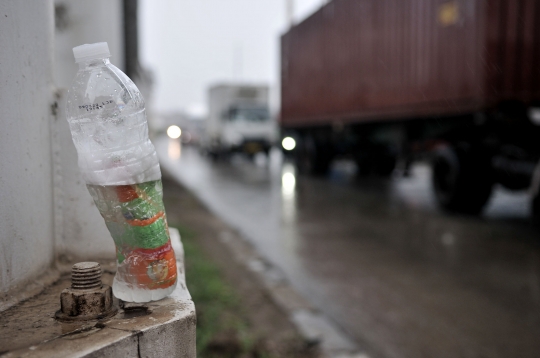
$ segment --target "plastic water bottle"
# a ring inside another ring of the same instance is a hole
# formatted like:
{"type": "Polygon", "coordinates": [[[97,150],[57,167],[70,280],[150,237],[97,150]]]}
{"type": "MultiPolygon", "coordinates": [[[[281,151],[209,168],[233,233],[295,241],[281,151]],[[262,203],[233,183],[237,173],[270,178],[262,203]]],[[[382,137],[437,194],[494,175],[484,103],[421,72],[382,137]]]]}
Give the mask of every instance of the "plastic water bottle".
{"type": "Polygon", "coordinates": [[[72,136],[77,152],[80,171],[114,241],[116,247],[117,271],[113,284],[113,294],[120,299],[131,302],[146,302],[163,298],[174,290],[177,279],[176,260],[170,239],[162,196],[161,172],[155,148],[149,140],[144,100],[139,90],[129,78],[109,61],[110,53],[106,42],[76,46],[73,50],[79,69],[68,95],[66,113],[72,136]]]}

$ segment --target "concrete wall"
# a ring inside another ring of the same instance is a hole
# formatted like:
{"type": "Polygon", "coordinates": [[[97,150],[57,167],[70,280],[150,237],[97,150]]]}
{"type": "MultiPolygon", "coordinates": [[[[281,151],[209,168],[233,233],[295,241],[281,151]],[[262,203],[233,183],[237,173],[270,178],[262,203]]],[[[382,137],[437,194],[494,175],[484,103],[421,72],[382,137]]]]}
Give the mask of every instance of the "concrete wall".
{"type": "Polygon", "coordinates": [[[0,188],[0,297],[10,289],[24,283],[43,272],[52,265],[54,254],[52,165],[50,123],[53,117],[51,107],[53,100],[53,6],[50,0],[31,1],[1,0],[0,5],[0,188]]]}
{"type": "Polygon", "coordinates": [[[0,5],[0,143],[0,301],[6,293],[26,287],[26,283],[53,266],[55,257],[65,256],[69,259],[87,259],[99,257],[114,257],[114,244],[81,178],[77,165],[77,157],[65,116],[65,95],[78,68],[73,59],[72,47],[85,43],[108,41],[112,56],[111,60],[119,67],[123,68],[123,13],[121,0],[43,0],[37,1],[1,0],[0,5]]]}
{"type": "Polygon", "coordinates": [[[54,0],[55,10],[55,83],[58,88],[58,120],[54,122],[52,129],[55,170],[54,185],[55,189],[56,237],[58,253],[67,256],[68,260],[102,257],[114,257],[115,253],[113,241],[104,223],[87,190],[78,168],[76,150],[72,141],[65,114],[65,101],[67,92],[78,69],[74,61],[72,48],[85,43],[108,42],[111,53],[111,62],[121,69],[124,63],[123,50],[123,13],[121,0],[54,0]]]}
{"type": "Polygon", "coordinates": [[[53,142],[53,151],[55,166],[54,175],[55,201],[56,236],[57,251],[60,257],[63,257],[69,261],[90,259],[95,258],[115,257],[115,250],[113,241],[97,208],[87,190],[86,185],[80,173],[77,162],[77,153],[71,137],[65,114],[66,89],[58,89],[58,117],[52,128],[53,142]]]}
{"type": "Polygon", "coordinates": [[[124,65],[123,18],[122,0],[54,0],[56,29],[55,34],[55,83],[60,88],[69,88],[78,68],[74,61],[72,48],[85,43],[108,42],[111,53],[111,62],[122,70],[124,65]]]}

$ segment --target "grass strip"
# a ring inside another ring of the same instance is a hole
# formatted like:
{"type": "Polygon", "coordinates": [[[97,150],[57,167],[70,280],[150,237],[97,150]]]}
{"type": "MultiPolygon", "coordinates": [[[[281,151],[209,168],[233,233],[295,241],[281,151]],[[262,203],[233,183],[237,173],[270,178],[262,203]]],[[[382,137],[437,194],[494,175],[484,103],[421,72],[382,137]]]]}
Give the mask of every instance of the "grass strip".
{"type": "MultiPolygon", "coordinates": [[[[197,242],[196,233],[182,225],[174,225],[180,232],[185,252],[186,283],[196,307],[197,317],[197,347],[198,357],[206,358],[217,357],[236,357],[248,355],[255,349],[256,338],[250,335],[249,327],[239,299],[234,290],[224,279],[219,269],[205,254],[197,242]]],[[[265,357],[270,356],[259,350],[257,356],[265,357]]]]}

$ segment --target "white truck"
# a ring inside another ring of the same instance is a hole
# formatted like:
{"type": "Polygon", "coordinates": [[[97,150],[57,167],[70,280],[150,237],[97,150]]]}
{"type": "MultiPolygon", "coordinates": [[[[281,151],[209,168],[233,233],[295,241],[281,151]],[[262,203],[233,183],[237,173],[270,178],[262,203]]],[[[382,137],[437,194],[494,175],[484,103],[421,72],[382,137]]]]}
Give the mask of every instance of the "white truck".
{"type": "Polygon", "coordinates": [[[214,158],[236,152],[247,154],[251,156],[259,152],[267,153],[277,140],[278,132],[276,120],[270,113],[269,106],[269,86],[260,85],[221,84],[210,87],[208,95],[209,115],[206,127],[206,133],[203,144],[207,152],[214,158]]]}

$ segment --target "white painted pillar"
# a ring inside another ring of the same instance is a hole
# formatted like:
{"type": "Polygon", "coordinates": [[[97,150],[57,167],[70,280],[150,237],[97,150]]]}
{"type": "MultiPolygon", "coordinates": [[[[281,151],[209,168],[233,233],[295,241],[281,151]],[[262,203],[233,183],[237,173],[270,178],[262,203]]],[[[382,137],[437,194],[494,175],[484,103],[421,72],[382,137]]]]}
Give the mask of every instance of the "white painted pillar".
{"type": "Polygon", "coordinates": [[[85,43],[107,42],[111,51],[111,62],[121,69],[124,63],[123,26],[122,0],[95,0],[91,1],[75,0],[54,0],[56,18],[54,51],[55,57],[55,83],[58,88],[58,117],[52,127],[55,173],[54,182],[55,190],[56,244],[59,255],[68,261],[98,258],[115,257],[115,251],[112,239],[92,199],[80,174],[77,163],[77,155],[65,116],[65,101],[67,92],[78,69],[73,57],[72,48],[85,43]]]}
{"type": "Polygon", "coordinates": [[[23,286],[48,269],[53,263],[54,256],[52,167],[50,121],[54,118],[52,106],[53,102],[53,6],[51,0],[30,1],[4,0],[0,2],[0,302],[10,290],[23,286]]]}

